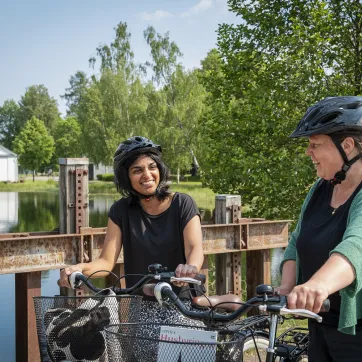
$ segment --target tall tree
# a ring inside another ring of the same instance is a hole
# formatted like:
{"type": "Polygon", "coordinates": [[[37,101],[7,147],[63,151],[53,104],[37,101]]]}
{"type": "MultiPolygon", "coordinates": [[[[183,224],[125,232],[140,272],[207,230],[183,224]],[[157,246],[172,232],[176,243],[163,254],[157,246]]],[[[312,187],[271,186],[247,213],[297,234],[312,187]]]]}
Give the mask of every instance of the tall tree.
{"type": "MultiPolygon", "coordinates": [[[[159,91],[162,100],[159,104],[161,108],[161,117],[158,121],[158,127],[153,128],[158,132],[152,132],[157,140],[162,144],[165,150],[165,159],[173,172],[177,172],[178,180],[181,171],[189,170],[194,157],[198,150],[197,145],[198,135],[198,125],[203,109],[203,101],[205,93],[203,88],[199,82],[195,72],[188,72],[184,70],[178,58],[182,55],[176,43],[171,40],[168,32],[163,36],[155,31],[154,27],[148,27],[144,32],[144,37],[151,50],[151,61],[147,62],[146,66],[152,70],[152,79],[161,87],[159,91]]],[[[153,97],[153,100],[161,100],[159,97],[153,97]]]]}
{"type": "Polygon", "coordinates": [[[77,71],[75,74],[71,76],[69,81],[70,85],[65,91],[65,95],[60,96],[65,99],[68,108],[67,113],[68,116],[78,116],[78,110],[82,97],[86,91],[88,86],[91,84],[85,72],[77,71]]]}
{"type": "MultiPolygon", "coordinates": [[[[133,77],[135,68],[134,59],[134,55],[130,43],[131,35],[128,31],[127,27],[127,23],[120,22],[114,29],[115,31],[115,39],[110,45],[104,44],[96,48],[98,60],[100,61],[100,71],[110,70],[114,73],[122,73],[127,81],[133,77]]],[[[97,61],[97,57],[91,57],[89,60],[90,65],[94,68],[97,61]]]]}
{"type": "Polygon", "coordinates": [[[18,155],[19,162],[22,167],[33,171],[33,182],[35,173],[42,165],[49,162],[54,152],[54,141],[52,136],[48,132],[44,122],[34,117],[33,117],[28,121],[26,122],[25,126],[16,137],[13,143],[14,145],[14,150],[18,155]]]}
{"type": "Polygon", "coordinates": [[[99,63],[99,75],[92,77],[91,84],[82,96],[78,110],[78,118],[82,133],[82,141],[83,149],[87,155],[95,163],[111,164],[114,151],[120,142],[126,138],[144,131],[147,120],[146,114],[147,110],[147,97],[139,69],[134,63],[133,54],[130,43],[130,34],[127,30],[127,23],[119,23],[115,30],[115,38],[110,45],[103,45],[97,48],[97,57],[90,58],[90,64],[94,67],[99,63]]]}
{"type": "Polygon", "coordinates": [[[13,100],[6,100],[0,108],[0,144],[9,149],[12,149],[12,143],[16,136],[20,131],[21,127],[21,123],[19,117],[19,107],[17,103],[13,100]]]}
{"type": "Polygon", "coordinates": [[[24,124],[33,117],[34,117],[43,121],[47,129],[51,132],[56,123],[60,119],[60,114],[58,109],[57,102],[54,98],[49,96],[48,89],[43,85],[34,85],[27,88],[25,94],[21,98],[19,102],[20,110],[20,117],[22,125],[26,125],[24,124]]]}

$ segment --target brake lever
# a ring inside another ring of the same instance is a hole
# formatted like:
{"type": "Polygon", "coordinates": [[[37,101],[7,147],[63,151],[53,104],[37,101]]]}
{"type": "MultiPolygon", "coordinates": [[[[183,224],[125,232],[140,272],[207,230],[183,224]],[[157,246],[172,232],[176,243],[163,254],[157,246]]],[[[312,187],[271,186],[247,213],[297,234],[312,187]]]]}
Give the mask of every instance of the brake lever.
{"type": "Polygon", "coordinates": [[[200,285],[202,284],[202,282],[193,278],[187,277],[171,277],[170,280],[170,282],[182,282],[195,284],[200,285]]]}

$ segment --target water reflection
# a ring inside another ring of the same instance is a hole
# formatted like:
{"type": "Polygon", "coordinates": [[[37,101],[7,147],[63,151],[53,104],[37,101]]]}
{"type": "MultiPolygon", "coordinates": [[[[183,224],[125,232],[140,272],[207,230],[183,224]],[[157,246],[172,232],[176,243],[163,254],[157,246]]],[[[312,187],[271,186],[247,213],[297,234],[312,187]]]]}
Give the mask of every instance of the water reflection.
{"type": "MultiPolygon", "coordinates": [[[[59,227],[59,197],[57,193],[34,193],[0,192],[0,233],[35,231],[50,231],[59,227]]],[[[0,290],[2,290],[2,295],[0,301],[0,314],[1,326],[0,330],[1,350],[1,362],[15,362],[15,274],[8,275],[0,275],[0,290]]],[[[100,196],[90,197],[89,224],[93,227],[102,227],[107,225],[107,214],[108,210],[118,196],[100,196]]],[[[41,283],[42,295],[49,296],[59,294],[59,289],[55,281],[59,278],[59,270],[42,271],[42,281],[41,283]]]]}
{"type": "MultiPolygon", "coordinates": [[[[0,192],[0,233],[39,231],[50,231],[59,227],[59,197],[57,193],[34,193],[0,192]]],[[[110,207],[119,196],[102,195],[90,197],[89,204],[89,224],[93,227],[102,227],[107,225],[107,214],[110,207]]]]}
{"type": "Polygon", "coordinates": [[[5,233],[9,230],[14,227],[18,224],[18,192],[0,192],[0,233],[5,233]]]}

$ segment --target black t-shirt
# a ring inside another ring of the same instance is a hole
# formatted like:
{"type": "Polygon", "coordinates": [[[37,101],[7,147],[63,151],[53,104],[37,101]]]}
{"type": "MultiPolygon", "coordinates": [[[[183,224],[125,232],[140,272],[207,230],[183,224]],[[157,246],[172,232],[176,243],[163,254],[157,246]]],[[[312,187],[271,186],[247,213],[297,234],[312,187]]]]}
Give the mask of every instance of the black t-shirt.
{"type": "MultiPolygon", "coordinates": [[[[148,274],[148,265],[158,263],[172,271],[174,271],[178,265],[186,262],[183,233],[184,229],[187,224],[195,215],[199,215],[199,210],[194,200],[188,195],[181,193],[175,193],[172,200],[169,208],[159,215],[150,215],[145,212],[140,204],[131,203],[130,198],[123,198],[114,203],[111,207],[108,215],[112,221],[120,227],[122,234],[122,241],[124,257],[124,262],[125,274],[148,274]]],[[[125,279],[127,287],[133,286],[142,277],[138,276],[130,276],[125,279]]],[[[172,286],[176,294],[180,293],[180,288],[172,286]]],[[[189,295],[182,293],[181,297],[189,297],[189,295]]],[[[144,299],[151,300],[155,299],[144,296],[144,299]]]]}
{"type": "MultiPolygon", "coordinates": [[[[304,212],[299,235],[296,244],[298,255],[299,257],[303,283],[308,281],[323,265],[328,259],[330,251],[334,249],[342,240],[346,229],[349,210],[352,202],[355,196],[362,186],[361,183],[347,201],[336,209],[330,206],[334,186],[329,182],[325,180],[321,180],[317,186],[304,212]]],[[[323,323],[335,326],[338,326],[341,298],[338,291],[329,296],[331,304],[329,313],[320,313],[323,318],[323,323]]]]}

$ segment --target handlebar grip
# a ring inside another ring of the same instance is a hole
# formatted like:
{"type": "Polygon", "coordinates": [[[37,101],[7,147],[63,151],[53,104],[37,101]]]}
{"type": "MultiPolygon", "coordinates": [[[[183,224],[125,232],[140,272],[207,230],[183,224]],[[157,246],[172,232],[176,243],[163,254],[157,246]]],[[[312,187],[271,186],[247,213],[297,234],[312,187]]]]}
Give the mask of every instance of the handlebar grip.
{"type": "Polygon", "coordinates": [[[331,300],[328,299],[324,300],[324,301],[320,310],[320,312],[328,312],[330,309],[330,301],[331,300]]]}
{"type": "Polygon", "coordinates": [[[154,289],[156,285],[157,284],[145,284],[142,288],[143,293],[148,296],[154,297],[154,289]]]}
{"type": "Polygon", "coordinates": [[[206,276],[203,274],[195,274],[197,275],[193,278],[197,280],[198,280],[203,284],[205,284],[206,280],[206,276]]]}
{"type": "Polygon", "coordinates": [[[68,280],[71,287],[73,289],[79,288],[82,283],[81,279],[79,277],[83,276],[83,274],[82,273],[78,271],[74,271],[73,273],[68,276],[68,280]]]}

